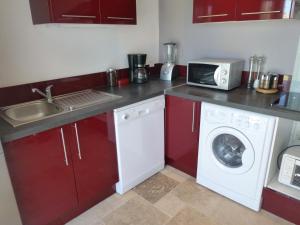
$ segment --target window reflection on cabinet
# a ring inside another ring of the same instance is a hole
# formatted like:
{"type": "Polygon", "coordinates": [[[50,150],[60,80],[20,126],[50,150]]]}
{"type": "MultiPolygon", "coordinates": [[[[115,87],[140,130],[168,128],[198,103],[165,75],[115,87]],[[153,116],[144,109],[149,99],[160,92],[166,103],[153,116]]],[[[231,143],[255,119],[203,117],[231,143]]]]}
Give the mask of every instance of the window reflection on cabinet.
{"type": "Polygon", "coordinates": [[[260,20],[281,19],[289,19],[291,14],[292,4],[292,0],[254,0],[250,1],[246,0],[238,0],[237,3],[237,20],[260,20]]]}
{"type": "Polygon", "coordinates": [[[194,11],[193,22],[196,23],[215,22],[228,21],[235,20],[235,14],[236,0],[228,0],[224,1],[220,0],[194,0],[194,11]]]}

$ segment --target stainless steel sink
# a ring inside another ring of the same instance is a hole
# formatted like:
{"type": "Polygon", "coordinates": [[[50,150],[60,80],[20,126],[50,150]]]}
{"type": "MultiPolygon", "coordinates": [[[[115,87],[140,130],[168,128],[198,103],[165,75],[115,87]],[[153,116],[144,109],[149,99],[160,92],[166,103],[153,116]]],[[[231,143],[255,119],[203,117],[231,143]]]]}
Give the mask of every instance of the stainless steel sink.
{"type": "Polygon", "coordinates": [[[49,103],[47,101],[39,100],[41,101],[36,101],[17,105],[11,106],[4,108],[1,109],[1,114],[2,118],[3,118],[15,127],[21,125],[31,122],[39,120],[53,116],[63,112],[63,108],[62,108],[55,104],[49,103]]]}
{"type": "Polygon", "coordinates": [[[61,114],[95,105],[101,104],[108,103],[121,98],[122,97],[104,92],[89,89],[82,91],[59,96],[53,98],[54,103],[49,103],[45,100],[36,101],[0,108],[0,116],[8,122],[14,127],[15,127],[44,119],[55,116],[61,114]]]}

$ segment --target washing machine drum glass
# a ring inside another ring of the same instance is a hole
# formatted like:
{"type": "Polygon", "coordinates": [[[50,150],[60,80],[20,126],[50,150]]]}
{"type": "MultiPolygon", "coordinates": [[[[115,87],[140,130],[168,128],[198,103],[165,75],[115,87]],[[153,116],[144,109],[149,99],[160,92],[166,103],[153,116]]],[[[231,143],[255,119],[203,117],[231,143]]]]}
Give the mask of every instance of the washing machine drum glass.
{"type": "Polygon", "coordinates": [[[221,134],[215,138],[212,144],[213,152],[216,158],[219,162],[227,167],[234,168],[238,168],[243,166],[242,157],[243,159],[243,153],[245,152],[246,148],[242,141],[240,140],[236,137],[230,134],[221,134]]]}

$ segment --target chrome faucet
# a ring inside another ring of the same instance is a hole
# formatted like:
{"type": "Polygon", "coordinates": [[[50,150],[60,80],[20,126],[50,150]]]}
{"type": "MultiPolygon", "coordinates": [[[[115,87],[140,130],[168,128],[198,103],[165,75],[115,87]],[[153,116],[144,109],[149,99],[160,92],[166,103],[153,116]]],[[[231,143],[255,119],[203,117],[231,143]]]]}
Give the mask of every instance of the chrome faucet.
{"type": "Polygon", "coordinates": [[[51,91],[51,89],[53,86],[54,85],[50,85],[46,87],[45,92],[45,93],[36,88],[32,88],[32,92],[35,93],[37,92],[38,93],[42,96],[46,98],[48,103],[53,103],[53,99],[51,91]]]}

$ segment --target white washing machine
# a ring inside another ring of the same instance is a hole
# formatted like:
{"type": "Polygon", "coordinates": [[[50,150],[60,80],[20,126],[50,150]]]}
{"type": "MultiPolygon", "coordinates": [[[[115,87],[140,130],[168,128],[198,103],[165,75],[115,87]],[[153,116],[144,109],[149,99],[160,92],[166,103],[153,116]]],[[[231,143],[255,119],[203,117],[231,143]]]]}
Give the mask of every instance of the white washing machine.
{"type": "Polygon", "coordinates": [[[205,103],[202,103],[202,110],[198,160],[197,183],[198,183],[214,191],[235,201],[256,211],[259,211],[261,207],[262,191],[267,169],[269,155],[272,144],[274,130],[277,118],[246,111],[205,103]]]}

